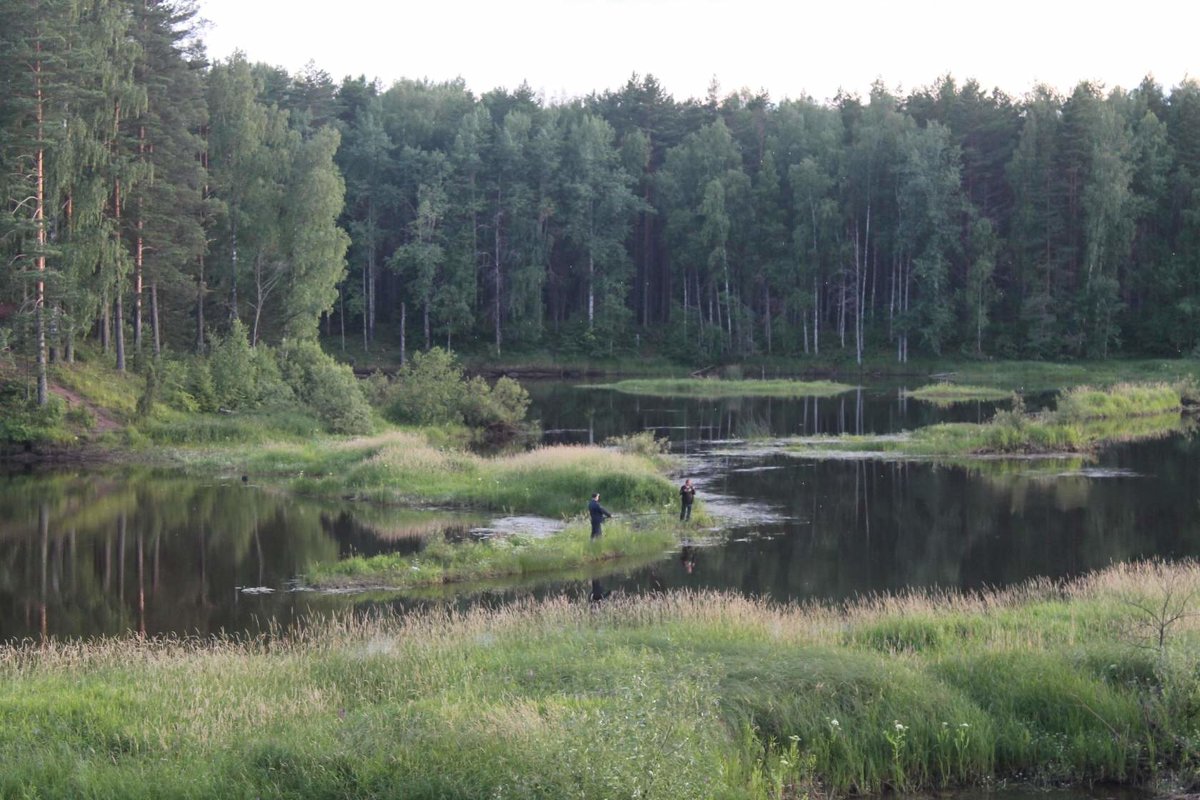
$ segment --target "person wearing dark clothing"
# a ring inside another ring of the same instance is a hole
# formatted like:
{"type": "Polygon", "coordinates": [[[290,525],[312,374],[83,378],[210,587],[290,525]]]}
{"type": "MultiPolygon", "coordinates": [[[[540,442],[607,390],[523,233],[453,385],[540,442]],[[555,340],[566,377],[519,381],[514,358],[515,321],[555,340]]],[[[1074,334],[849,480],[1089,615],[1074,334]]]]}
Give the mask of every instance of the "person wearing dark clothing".
{"type": "Polygon", "coordinates": [[[591,539],[596,539],[602,534],[602,523],[604,519],[610,518],[613,516],[600,505],[599,499],[600,497],[599,493],[594,493],[588,505],[588,509],[591,521],[591,539]]]}
{"type": "Polygon", "coordinates": [[[689,520],[696,491],[690,479],[686,479],[684,484],[680,488],[681,505],[680,518],[681,521],[689,520]]]}

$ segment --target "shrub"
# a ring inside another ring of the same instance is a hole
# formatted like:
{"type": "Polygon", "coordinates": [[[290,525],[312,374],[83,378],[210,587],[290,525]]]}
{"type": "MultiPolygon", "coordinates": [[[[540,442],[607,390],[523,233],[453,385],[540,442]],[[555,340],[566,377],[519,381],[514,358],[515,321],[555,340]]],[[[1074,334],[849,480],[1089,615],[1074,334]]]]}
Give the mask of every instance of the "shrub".
{"type": "Polygon", "coordinates": [[[303,341],[284,346],[280,352],[280,365],[282,378],[300,401],[308,406],[332,433],[359,434],[368,432],[371,428],[370,409],[350,368],[335,361],[323,351],[316,341],[303,341]]]}
{"type": "Polygon", "coordinates": [[[493,388],[481,377],[467,379],[453,354],[440,348],[418,353],[402,368],[395,381],[384,384],[385,379],[372,377],[371,393],[382,400],[386,416],[396,422],[429,425],[452,423],[464,423],[471,427],[515,430],[524,419],[530,402],[529,394],[518,382],[506,377],[500,378],[493,388]]]}
{"type": "Polygon", "coordinates": [[[614,448],[623,452],[656,459],[670,452],[671,443],[667,438],[658,439],[652,431],[643,431],[633,434],[609,437],[602,442],[603,446],[614,448]]]}
{"type": "Polygon", "coordinates": [[[224,337],[213,335],[211,339],[211,354],[209,359],[216,399],[219,406],[230,409],[252,407],[258,404],[260,397],[258,389],[254,353],[249,343],[245,326],[238,320],[234,320],[230,330],[224,337]]]}

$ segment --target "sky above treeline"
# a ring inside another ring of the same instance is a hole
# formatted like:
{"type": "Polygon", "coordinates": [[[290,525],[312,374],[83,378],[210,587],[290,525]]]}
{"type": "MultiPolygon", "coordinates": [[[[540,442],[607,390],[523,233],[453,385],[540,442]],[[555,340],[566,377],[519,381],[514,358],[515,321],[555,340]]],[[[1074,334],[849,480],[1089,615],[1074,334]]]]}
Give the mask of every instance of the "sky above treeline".
{"type": "Polygon", "coordinates": [[[211,23],[204,36],[211,58],[223,58],[240,49],[250,58],[298,72],[310,61],[338,81],[348,75],[379,79],[385,86],[403,77],[441,82],[461,77],[475,93],[527,83],[549,103],[621,87],[632,74],[653,74],[674,98],[704,97],[715,78],[722,96],[740,89],[767,90],[774,100],[807,96],[823,102],[843,91],[865,95],[875,79],[901,93],[930,84],[945,73],[1020,97],[1041,82],[1065,92],[1082,80],[1098,81],[1107,88],[1135,86],[1149,73],[1167,89],[1200,74],[1200,49],[1193,40],[1200,27],[1200,3],[1193,0],[1145,0],[1129,3],[1101,3],[1070,0],[1012,0],[990,3],[964,3],[959,0],[861,0],[851,3],[806,3],[788,0],[409,0],[389,4],[378,0],[199,0],[200,16],[211,23]]]}

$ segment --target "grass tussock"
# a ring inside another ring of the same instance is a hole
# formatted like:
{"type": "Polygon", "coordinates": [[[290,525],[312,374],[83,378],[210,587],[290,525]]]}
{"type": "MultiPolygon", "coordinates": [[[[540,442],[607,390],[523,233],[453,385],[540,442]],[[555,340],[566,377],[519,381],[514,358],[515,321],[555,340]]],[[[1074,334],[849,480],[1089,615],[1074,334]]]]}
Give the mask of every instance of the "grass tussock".
{"type": "Polygon", "coordinates": [[[586,525],[573,525],[552,535],[538,538],[519,534],[457,543],[434,538],[418,553],[409,555],[393,554],[345,559],[316,567],[308,577],[311,584],[323,588],[378,586],[401,590],[455,583],[473,584],[510,576],[518,579],[533,575],[577,570],[600,563],[624,561],[650,556],[660,556],[678,543],[675,527],[664,519],[654,524],[633,526],[621,520],[605,523],[603,536],[590,540],[590,528],[586,525]]]}
{"type": "Polygon", "coordinates": [[[1013,590],[966,595],[918,594],[876,598],[846,607],[781,606],[742,597],[709,593],[609,599],[600,604],[569,598],[463,611],[442,608],[405,616],[343,616],[265,637],[32,643],[0,650],[0,796],[507,797],[781,798],[956,788],[1008,780],[1183,785],[1200,777],[1200,676],[1193,667],[1200,656],[1200,566],[1121,566],[1071,584],[1035,582],[1013,590]]]}
{"type": "Polygon", "coordinates": [[[826,380],[806,381],[776,379],[771,380],[698,378],[682,379],[633,379],[595,386],[591,388],[609,389],[628,394],[649,395],[663,397],[690,397],[711,399],[727,397],[749,397],[753,396],[772,397],[828,397],[852,390],[856,387],[826,380]]]}

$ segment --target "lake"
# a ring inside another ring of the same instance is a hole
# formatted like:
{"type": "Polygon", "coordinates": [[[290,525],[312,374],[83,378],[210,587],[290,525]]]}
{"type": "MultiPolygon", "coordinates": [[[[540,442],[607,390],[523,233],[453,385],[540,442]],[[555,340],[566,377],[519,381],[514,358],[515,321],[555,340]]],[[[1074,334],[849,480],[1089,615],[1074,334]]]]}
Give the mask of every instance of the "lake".
{"type": "MultiPolygon", "coordinates": [[[[1063,578],[1131,559],[1200,557],[1200,441],[1189,435],[1107,449],[1096,459],[981,461],[966,467],[939,466],[926,461],[822,460],[787,454],[775,443],[778,437],[827,433],[889,433],[943,421],[983,421],[995,413],[996,403],[967,403],[943,409],[903,397],[897,385],[870,387],[828,399],[735,398],[714,401],[636,396],[558,382],[529,384],[546,442],[603,442],[606,437],[647,430],[669,439],[706,505],[724,520],[720,531],[701,531],[680,550],[648,566],[573,579],[499,585],[447,597],[452,603],[503,602],[525,594],[643,592],[683,587],[721,589],[785,600],[840,600],[869,593],[931,587],[970,589],[1007,585],[1038,576],[1063,578]]],[[[11,471],[0,476],[0,640],[124,633],[204,635],[220,632],[257,634],[302,618],[343,609],[447,601],[438,597],[320,593],[304,590],[298,580],[312,564],[353,554],[417,551],[432,536],[463,538],[498,531],[540,529],[547,521],[306,500],[237,480],[194,480],[146,470],[11,471]]],[[[590,487],[580,487],[581,512],[590,487]]]]}

